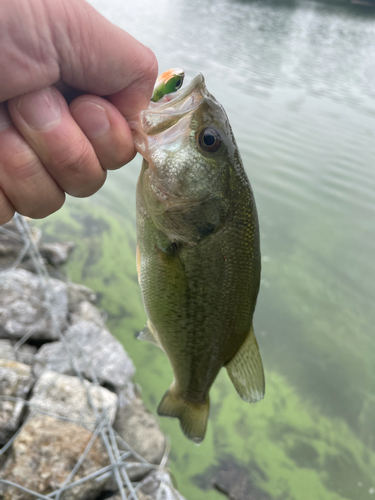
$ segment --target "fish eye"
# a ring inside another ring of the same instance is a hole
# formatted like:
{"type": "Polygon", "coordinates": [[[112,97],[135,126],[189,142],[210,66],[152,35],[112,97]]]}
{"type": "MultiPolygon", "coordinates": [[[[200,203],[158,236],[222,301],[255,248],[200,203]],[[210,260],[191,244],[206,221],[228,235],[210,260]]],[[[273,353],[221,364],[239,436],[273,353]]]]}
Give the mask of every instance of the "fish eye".
{"type": "Polygon", "coordinates": [[[175,91],[177,91],[182,85],[182,79],[181,79],[177,80],[177,81],[175,85],[175,91]]]}
{"type": "Polygon", "coordinates": [[[219,133],[216,129],[210,127],[201,131],[199,135],[199,144],[202,149],[207,152],[216,152],[220,147],[222,143],[221,137],[219,133]]]}

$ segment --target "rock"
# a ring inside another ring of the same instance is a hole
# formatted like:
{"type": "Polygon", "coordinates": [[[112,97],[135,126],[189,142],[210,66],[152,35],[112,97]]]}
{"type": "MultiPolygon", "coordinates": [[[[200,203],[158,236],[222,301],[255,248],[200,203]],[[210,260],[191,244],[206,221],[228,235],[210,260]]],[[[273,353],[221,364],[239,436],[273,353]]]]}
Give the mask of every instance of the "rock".
{"type": "Polygon", "coordinates": [[[254,470],[261,476],[264,481],[268,479],[264,472],[255,464],[248,466],[241,465],[236,463],[235,460],[228,457],[228,459],[221,462],[218,467],[218,471],[213,479],[213,484],[216,489],[227,496],[231,500],[272,500],[270,495],[257,487],[252,479],[251,471],[254,470]]]}
{"type": "MultiPolygon", "coordinates": [[[[120,395],[119,399],[122,403],[121,406],[119,405],[114,425],[114,428],[126,443],[137,453],[148,462],[155,464],[159,464],[163,456],[166,445],[166,439],[164,435],[161,431],[155,417],[146,409],[142,400],[138,398],[133,399],[127,404],[123,404],[123,400],[120,395]]],[[[128,470],[129,477],[133,480],[143,477],[149,470],[135,467],[128,470]]]]}
{"type": "MultiPolygon", "coordinates": [[[[8,270],[18,258],[24,248],[25,244],[28,239],[25,234],[20,233],[18,227],[13,220],[0,227],[0,270],[8,270]]],[[[31,261],[29,252],[26,252],[19,264],[19,267],[26,268],[32,268],[33,265],[31,261]]],[[[35,243],[38,243],[41,237],[41,230],[35,227],[30,227],[31,236],[35,243]]]]}
{"type": "Polygon", "coordinates": [[[12,398],[19,398],[17,401],[0,398],[0,442],[3,444],[9,440],[19,427],[25,403],[24,401],[27,397],[30,389],[34,382],[34,379],[31,373],[31,367],[25,364],[5,359],[0,359],[0,395],[12,398]]]}
{"type": "Polygon", "coordinates": [[[44,370],[54,371],[62,374],[74,376],[76,374],[73,366],[63,342],[58,341],[43,344],[36,354],[36,361],[33,367],[33,372],[36,378],[38,378],[44,370]]]}
{"type": "Polygon", "coordinates": [[[37,381],[33,389],[30,401],[30,409],[34,412],[41,411],[58,416],[69,418],[70,420],[80,422],[82,426],[92,430],[96,427],[96,418],[95,413],[90,404],[88,397],[89,392],[92,401],[100,413],[106,411],[111,424],[113,424],[116,415],[117,397],[114,393],[102,387],[93,385],[86,380],[82,383],[78,377],[64,375],[51,371],[44,371],[37,381]]]}
{"type": "Polygon", "coordinates": [[[91,302],[87,301],[81,301],[77,306],[74,313],[71,316],[71,324],[75,324],[83,320],[86,321],[92,322],[99,326],[103,327],[105,322],[103,317],[101,313],[91,302]]]}
{"type": "Polygon", "coordinates": [[[30,333],[33,339],[53,340],[58,338],[58,334],[53,325],[51,315],[52,313],[62,331],[67,325],[68,304],[67,297],[67,285],[57,279],[49,279],[45,282],[42,278],[25,270],[20,269],[7,272],[2,272],[0,276],[0,338],[20,338],[30,333]]]}
{"type": "Polygon", "coordinates": [[[14,361],[18,361],[29,365],[33,365],[34,361],[34,357],[37,351],[36,347],[26,344],[21,345],[15,349],[11,340],[7,339],[0,339],[0,358],[14,361]]]}
{"type": "Polygon", "coordinates": [[[171,476],[167,471],[163,470],[155,470],[146,477],[142,483],[141,491],[151,500],[185,500],[182,496],[175,488],[172,482],[171,476]]]}
{"type": "MultiPolygon", "coordinates": [[[[80,346],[86,360],[94,371],[96,376],[100,382],[108,383],[117,388],[122,388],[129,384],[135,372],[134,365],[119,341],[113,337],[109,331],[90,322],[86,321],[80,321],[70,327],[66,333],[66,338],[71,344],[75,343],[80,346]]],[[[83,372],[87,378],[91,378],[89,367],[83,366],[83,372]]]]}
{"type": "Polygon", "coordinates": [[[23,238],[19,234],[17,229],[13,221],[11,221],[1,226],[0,234],[0,256],[3,261],[4,257],[12,256],[14,259],[18,256],[24,245],[23,238]]]}
{"type": "MultiPolygon", "coordinates": [[[[0,456],[0,480],[1,478],[1,471],[6,460],[8,455],[9,455],[9,449],[8,452],[6,452],[1,455],[0,456]]],[[[1,480],[0,483],[0,499],[3,500],[2,493],[3,493],[2,489],[1,480]]]]}
{"type": "MultiPolygon", "coordinates": [[[[65,337],[70,348],[74,355],[76,364],[86,378],[92,380],[94,373],[100,383],[105,383],[120,389],[129,384],[135,372],[134,365],[120,342],[113,337],[108,330],[91,322],[79,320],[65,332],[65,337]]],[[[38,352],[38,361],[34,367],[34,373],[38,376],[44,368],[68,374],[75,374],[62,341],[43,345],[38,352]]]]}
{"type": "MultiPolygon", "coordinates": [[[[150,496],[144,494],[142,491],[138,490],[137,491],[137,496],[138,500],[152,500],[150,496]]],[[[122,498],[120,493],[117,493],[109,497],[107,496],[106,495],[106,500],[122,500],[122,498]]],[[[126,497],[127,498],[129,498],[129,492],[125,487],[126,497]]]]}
{"type": "MultiPolygon", "coordinates": [[[[154,416],[148,412],[139,396],[139,392],[136,384],[130,384],[118,393],[118,408],[114,425],[114,429],[129,446],[140,456],[150,463],[159,465],[164,454],[166,443],[166,439],[159,426],[154,416]]],[[[135,463],[134,467],[128,468],[127,472],[129,477],[132,481],[140,480],[151,471],[149,468],[141,467],[136,467],[138,462],[135,457],[129,457],[127,460],[135,463]]],[[[106,489],[112,491],[117,491],[117,483],[114,478],[111,478],[106,485],[106,489]]],[[[120,440],[118,440],[119,448],[124,448],[120,440]]]]}
{"type": "MultiPolygon", "coordinates": [[[[147,495],[145,495],[142,491],[138,490],[137,492],[137,496],[138,500],[151,500],[151,497],[147,495]]],[[[107,500],[122,500],[121,494],[119,493],[113,496],[109,497],[107,497],[107,500]]],[[[128,499],[129,495],[129,492],[126,488],[125,491],[128,499]]]]}
{"type": "MultiPolygon", "coordinates": [[[[138,500],[185,500],[183,496],[173,486],[171,478],[168,472],[164,470],[156,470],[147,475],[147,477],[142,481],[142,485],[137,492],[138,500]]],[[[121,495],[118,493],[113,496],[108,498],[107,500],[121,500],[121,495]]],[[[129,495],[128,490],[125,494],[129,495]]]]}
{"type": "MultiPolygon", "coordinates": [[[[23,247],[25,242],[25,238],[19,231],[13,219],[11,221],[1,226],[0,231],[0,257],[3,258],[4,256],[11,255],[14,257],[18,257],[19,254],[23,247]]],[[[39,243],[41,236],[41,230],[35,227],[30,227],[31,236],[35,243],[39,243]]]]}
{"type": "MultiPolygon", "coordinates": [[[[1,259],[0,264],[0,269],[7,269],[20,254],[28,238],[27,234],[20,233],[17,226],[13,220],[2,226],[0,230],[0,255],[1,259]]],[[[50,243],[40,243],[42,231],[35,227],[30,227],[31,236],[36,244],[37,242],[39,251],[46,263],[56,267],[65,263],[74,247],[74,242],[50,243]]],[[[32,271],[33,264],[30,260],[30,255],[28,252],[23,256],[21,267],[27,267],[27,269],[32,271]]]]}
{"type": "Polygon", "coordinates": [[[134,399],[141,399],[142,393],[141,389],[139,385],[134,383],[130,383],[117,392],[118,398],[118,408],[124,408],[129,405],[131,405],[134,399]]]}
{"type": "Polygon", "coordinates": [[[39,250],[43,258],[51,265],[55,267],[59,266],[65,263],[68,259],[69,255],[75,246],[74,242],[68,241],[67,242],[57,243],[44,243],[39,246],[39,250]]]}
{"type": "MultiPolygon", "coordinates": [[[[92,432],[72,422],[61,421],[55,418],[44,415],[35,415],[24,425],[13,444],[13,450],[4,467],[0,477],[43,495],[46,495],[61,487],[80,458],[92,436],[92,432]]],[[[105,448],[101,440],[97,438],[94,442],[84,461],[75,474],[71,482],[75,482],[108,465],[109,461],[105,448]]],[[[86,500],[96,498],[104,486],[104,480],[91,479],[64,491],[60,496],[60,500],[86,500]]],[[[23,492],[17,488],[4,485],[3,500],[35,500],[36,496],[23,492]]]]}
{"type": "Polygon", "coordinates": [[[74,313],[79,303],[83,301],[88,301],[94,303],[96,300],[96,296],[94,292],[86,286],[74,283],[68,283],[67,287],[68,297],[68,308],[70,313],[74,313]]]}

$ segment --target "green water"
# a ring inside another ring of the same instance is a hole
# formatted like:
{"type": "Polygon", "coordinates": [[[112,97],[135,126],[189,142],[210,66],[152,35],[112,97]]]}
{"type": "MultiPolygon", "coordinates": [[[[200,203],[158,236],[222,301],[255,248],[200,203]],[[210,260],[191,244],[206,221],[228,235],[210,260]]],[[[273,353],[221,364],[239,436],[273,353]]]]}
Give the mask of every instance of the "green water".
{"type": "MultiPolygon", "coordinates": [[[[162,430],[171,436],[171,466],[180,489],[188,500],[218,500],[224,496],[211,487],[220,470],[235,470],[238,478],[245,480],[248,500],[369,500],[375,497],[375,206],[375,13],[363,7],[309,2],[269,2],[172,0],[127,2],[97,0],[93,3],[102,13],[155,50],[162,70],[175,66],[185,68],[188,80],[199,70],[205,75],[207,86],[227,110],[256,198],[260,218],[263,273],[261,289],[255,316],[255,329],[266,371],[266,399],[254,406],[241,401],[223,370],[211,390],[212,403],[207,436],[199,447],[183,438],[176,420],[161,419],[162,430]]],[[[87,284],[99,294],[99,306],[108,313],[108,327],[122,342],[134,360],[146,403],[153,412],[173,377],[162,351],[133,338],[146,322],[136,277],[134,204],[136,180],[141,162],[139,157],[120,171],[110,172],[107,184],[98,194],[87,200],[70,199],[60,212],[39,223],[48,237],[73,240],[77,245],[68,267],[71,280],[87,284]]]]}

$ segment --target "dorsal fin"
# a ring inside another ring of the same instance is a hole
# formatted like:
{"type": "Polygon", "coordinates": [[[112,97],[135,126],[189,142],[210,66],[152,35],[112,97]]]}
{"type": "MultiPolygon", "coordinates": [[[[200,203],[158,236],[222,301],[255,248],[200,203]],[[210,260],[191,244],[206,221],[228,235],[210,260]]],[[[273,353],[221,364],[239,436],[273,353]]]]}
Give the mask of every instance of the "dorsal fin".
{"type": "Polygon", "coordinates": [[[230,378],[238,393],[242,399],[248,402],[256,402],[264,398],[265,384],[263,366],[252,325],[244,342],[236,354],[226,366],[230,378]]]}

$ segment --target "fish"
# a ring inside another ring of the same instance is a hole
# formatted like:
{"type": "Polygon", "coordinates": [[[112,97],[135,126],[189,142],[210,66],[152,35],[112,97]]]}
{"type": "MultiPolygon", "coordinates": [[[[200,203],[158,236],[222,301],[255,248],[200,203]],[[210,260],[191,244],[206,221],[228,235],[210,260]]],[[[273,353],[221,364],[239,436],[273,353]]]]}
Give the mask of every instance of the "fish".
{"type": "Polygon", "coordinates": [[[247,402],[257,402],[264,397],[265,387],[264,370],[253,328],[253,319],[260,283],[261,263],[258,216],[254,196],[225,110],[207,90],[203,75],[199,73],[186,88],[171,94],[169,102],[151,102],[148,109],[141,112],[129,122],[137,150],[144,158],[136,189],[137,269],[144,307],[148,317],[147,323],[138,338],[155,344],[165,352],[172,367],[174,380],[157,407],[158,415],[179,418],[182,431],[186,437],[199,444],[204,438],[209,414],[209,391],[220,370],[224,366],[240,397],[247,402]]]}
{"type": "Polygon", "coordinates": [[[162,73],[158,78],[155,84],[153,93],[151,101],[156,102],[160,101],[164,96],[168,95],[177,91],[182,87],[185,75],[184,70],[179,68],[172,68],[162,73]]]}

